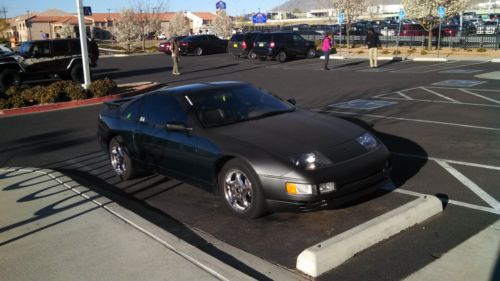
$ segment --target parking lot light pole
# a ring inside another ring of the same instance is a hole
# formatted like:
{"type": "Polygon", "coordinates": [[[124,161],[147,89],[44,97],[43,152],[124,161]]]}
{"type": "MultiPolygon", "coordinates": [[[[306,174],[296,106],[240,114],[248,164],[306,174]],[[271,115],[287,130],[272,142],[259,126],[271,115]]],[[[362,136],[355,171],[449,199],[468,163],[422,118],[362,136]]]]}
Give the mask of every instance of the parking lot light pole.
{"type": "Polygon", "coordinates": [[[85,22],[84,17],[83,5],[82,0],[77,0],[76,2],[77,6],[77,10],[79,27],[80,41],[81,45],[82,57],[82,61],[84,76],[84,84],[82,85],[86,90],[90,86],[91,80],[90,75],[89,58],[88,53],[87,38],[85,22]]]}

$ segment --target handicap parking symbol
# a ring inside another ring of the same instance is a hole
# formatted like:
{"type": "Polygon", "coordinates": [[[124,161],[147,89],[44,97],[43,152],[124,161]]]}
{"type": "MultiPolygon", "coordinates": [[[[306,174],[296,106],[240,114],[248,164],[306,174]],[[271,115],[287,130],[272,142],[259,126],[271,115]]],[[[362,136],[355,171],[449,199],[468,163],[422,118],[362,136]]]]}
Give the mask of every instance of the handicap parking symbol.
{"type": "Polygon", "coordinates": [[[376,100],[372,100],[356,99],[357,100],[353,100],[330,105],[328,106],[333,107],[349,109],[359,109],[368,110],[375,109],[395,104],[398,102],[393,102],[376,100]]]}
{"type": "Polygon", "coordinates": [[[439,82],[432,84],[433,85],[438,86],[442,86],[461,87],[471,87],[476,86],[480,84],[486,83],[486,81],[470,80],[447,80],[439,82]]]}

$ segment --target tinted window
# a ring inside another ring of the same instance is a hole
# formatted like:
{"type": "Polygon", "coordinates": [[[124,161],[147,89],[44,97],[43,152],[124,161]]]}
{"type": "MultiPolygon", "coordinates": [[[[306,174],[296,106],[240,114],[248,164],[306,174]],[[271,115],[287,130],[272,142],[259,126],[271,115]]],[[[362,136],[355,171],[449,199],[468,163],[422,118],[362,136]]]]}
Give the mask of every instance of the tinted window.
{"type": "Polygon", "coordinates": [[[260,34],[256,39],[257,42],[270,42],[271,40],[271,35],[269,34],[260,34]]]}
{"type": "Polygon", "coordinates": [[[33,43],[31,51],[31,54],[36,54],[39,56],[49,56],[50,54],[50,42],[48,41],[44,42],[39,42],[33,43]]]}
{"type": "Polygon", "coordinates": [[[142,103],[142,99],[140,99],[132,102],[124,107],[120,115],[121,118],[124,119],[132,121],[137,121],[139,117],[140,111],[140,107],[142,103]]]}
{"type": "Polygon", "coordinates": [[[28,55],[30,51],[31,47],[31,43],[23,43],[20,48],[20,54],[23,55],[28,55]]]}
{"type": "Polygon", "coordinates": [[[81,52],[81,47],[80,43],[81,44],[79,40],[71,40],[70,43],[71,49],[71,53],[74,54],[80,54],[81,52]]]}
{"type": "Polygon", "coordinates": [[[187,123],[187,117],[185,113],[176,99],[171,96],[167,95],[157,94],[145,96],[145,98],[143,110],[147,124],[151,126],[163,127],[169,122],[174,121],[178,121],[183,123],[187,123]]]}
{"type": "Polygon", "coordinates": [[[197,117],[204,127],[211,127],[220,126],[252,119],[261,118],[294,110],[292,106],[276,97],[250,85],[242,85],[189,94],[187,96],[197,117]]]}
{"type": "Polygon", "coordinates": [[[208,39],[209,40],[213,40],[211,41],[218,40],[220,39],[213,35],[207,35],[208,39]]]}
{"type": "Polygon", "coordinates": [[[236,34],[232,36],[230,40],[231,41],[243,41],[244,35],[242,34],[236,34]]]}
{"type": "Polygon", "coordinates": [[[69,42],[65,40],[57,40],[53,41],[53,47],[52,45],[53,55],[56,56],[62,56],[69,55],[71,54],[70,49],[69,42]]]}
{"type": "Polygon", "coordinates": [[[293,37],[294,40],[297,41],[303,41],[304,39],[300,36],[296,34],[294,34],[293,37]]]}

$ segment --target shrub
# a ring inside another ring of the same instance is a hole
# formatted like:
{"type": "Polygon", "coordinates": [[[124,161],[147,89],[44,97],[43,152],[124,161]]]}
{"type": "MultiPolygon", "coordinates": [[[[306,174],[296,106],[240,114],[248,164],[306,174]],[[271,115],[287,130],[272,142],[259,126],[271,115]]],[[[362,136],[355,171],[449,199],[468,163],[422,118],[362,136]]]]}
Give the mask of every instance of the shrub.
{"type": "Polygon", "coordinates": [[[477,51],[478,52],[482,53],[487,52],[486,48],[478,48],[477,51]]]}
{"type": "Polygon", "coordinates": [[[385,55],[389,54],[391,52],[387,49],[384,49],[381,53],[385,55]]]}
{"type": "Polygon", "coordinates": [[[81,86],[74,82],[70,81],[58,81],[48,86],[48,90],[53,92],[53,95],[56,96],[56,101],[61,101],[76,100],[85,99],[87,96],[85,91],[81,87],[81,86]]]}
{"type": "Polygon", "coordinates": [[[400,55],[401,53],[402,52],[398,50],[394,50],[392,54],[395,55],[400,55]]]}
{"type": "Polygon", "coordinates": [[[10,96],[7,102],[9,107],[21,107],[26,106],[26,103],[22,95],[20,94],[16,94],[18,95],[14,95],[10,96]]]}
{"type": "Polygon", "coordinates": [[[111,93],[117,86],[116,82],[108,78],[104,78],[106,79],[98,80],[92,82],[88,90],[89,90],[92,97],[103,97],[111,94],[111,93]]]}
{"type": "Polygon", "coordinates": [[[422,55],[426,55],[429,53],[425,50],[421,50],[420,54],[422,55]]]}
{"type": "Polygon", "coordinates": [[[0,98],[0,109],[6,109],[10,107],[9,104],[8,100],[4,98],[0,98]]]}

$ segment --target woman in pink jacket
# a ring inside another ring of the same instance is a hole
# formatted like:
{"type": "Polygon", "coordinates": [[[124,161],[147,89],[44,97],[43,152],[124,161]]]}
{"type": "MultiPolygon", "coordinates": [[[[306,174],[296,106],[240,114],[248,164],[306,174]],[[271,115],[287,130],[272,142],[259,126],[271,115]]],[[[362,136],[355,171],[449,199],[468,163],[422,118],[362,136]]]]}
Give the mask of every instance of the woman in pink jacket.
{"type": "Polygon", "coordinates": [[[324,71],[325,70],[329,70],[328,65],[329,61],[330,51],[333,45],[333,35],[330,31],[323,39],[322,50],[325,57],[324,71]]]}

